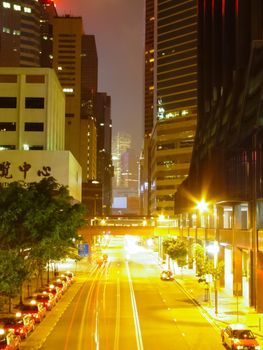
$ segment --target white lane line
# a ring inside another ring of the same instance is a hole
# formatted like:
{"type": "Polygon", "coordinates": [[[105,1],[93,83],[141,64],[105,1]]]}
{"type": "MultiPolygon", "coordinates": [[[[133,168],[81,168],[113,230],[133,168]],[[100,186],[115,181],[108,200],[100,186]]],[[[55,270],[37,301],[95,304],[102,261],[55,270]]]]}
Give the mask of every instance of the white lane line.
{"type": "Polygon", "coordinates": [[[142,338],[140,325],[137,308],[136,303],[135,295],[132,282],[131,276],[128,263],[126,260],[126,264],[128,279],[130,291],[131,300],[133,312],[134,321],[136,338],[137,348],[139,350],[144,350],[142,338]]]}
{"type": "Polygon", "coordinates": [[[118,277],[117,282],[117,293],[116,298],[117,296],[116,307],[116,316],[115,331],[114,348],[114,350],[118,350],[119,348],[119,344],[120,326],[120,281],[118,277]]]}

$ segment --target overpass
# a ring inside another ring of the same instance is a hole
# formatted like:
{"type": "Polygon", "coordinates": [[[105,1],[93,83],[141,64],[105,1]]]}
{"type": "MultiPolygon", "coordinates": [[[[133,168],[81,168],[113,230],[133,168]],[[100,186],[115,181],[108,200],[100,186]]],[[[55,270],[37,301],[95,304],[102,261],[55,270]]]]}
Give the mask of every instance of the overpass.
{"type": "Polygon", "coordinates": [[[80,230],[79,228],[79,233],[84,239],[88,239],[93,236],[106,235],[106,234],[113,235],[129,235],[150,237],[157,236],[175,235],[178,234],[178,229],[175,225],[175,221],[171,219],[157,218],[153,217],[137,216],[110,216],[108,217],[98,217],[86,218],[84,227],[83,225],[80,230]]]}

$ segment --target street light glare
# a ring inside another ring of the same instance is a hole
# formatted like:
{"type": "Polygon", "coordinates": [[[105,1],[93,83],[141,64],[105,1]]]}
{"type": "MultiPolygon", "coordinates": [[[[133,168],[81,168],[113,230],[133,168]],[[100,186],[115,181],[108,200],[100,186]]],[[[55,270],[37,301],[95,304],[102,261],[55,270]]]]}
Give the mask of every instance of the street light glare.
{"type": "Polygon", "coordinates": [[[208,211],[208,203],[204,201],[206,200],[202,199],[201,201],[197,202],[197,209],[198,209],[200,213],[202,213],[206,211],[208,211]]]}

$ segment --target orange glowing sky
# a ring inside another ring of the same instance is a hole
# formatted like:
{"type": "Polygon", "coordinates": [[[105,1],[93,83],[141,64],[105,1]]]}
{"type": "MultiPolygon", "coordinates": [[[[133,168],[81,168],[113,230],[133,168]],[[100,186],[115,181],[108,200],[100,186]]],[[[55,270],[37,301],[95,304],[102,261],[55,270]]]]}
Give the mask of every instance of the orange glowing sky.
{"type": "Polygon", "coordinates": [[[86,34],[94,34],[96,41],[99,65],[99,92],[105,92],[112,97],[112,105],[113,135],[120,131],[126,132],[131,134],[134,142],[134,146],[137,151],[141,150],[143,135],[143,108],[144,90],[143,90],[144,78],[144,0],[138,0],[58,0],[55,1],[58,13],[61,16],[68,14],[72,16],[82,16],[84,24],[84,29],[86,34]]]}

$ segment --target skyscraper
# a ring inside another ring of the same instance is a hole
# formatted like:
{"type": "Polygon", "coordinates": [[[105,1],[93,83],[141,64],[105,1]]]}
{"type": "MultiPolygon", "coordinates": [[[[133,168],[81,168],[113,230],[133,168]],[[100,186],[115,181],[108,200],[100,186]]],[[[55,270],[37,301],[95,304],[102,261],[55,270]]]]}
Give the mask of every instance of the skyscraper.
{"type": "Polygon", "coordinates": [[[188,1],[182,1],[146,0],[146,9],[145,77],[147,76],[145,90],[145,134],[146,138],[144,153],[145,164],[149,164],[144,172],[148,171],[149,205],[149,214],[162,214],[171,216],[174,212],[174,204],[173,197],[179,184],[187,177],[190,164],[197,117],[197,7],[196,0],[188,1]],[[149,97],[153,95],[152,118],[150,118],[149,97]],[[150,124],[149,120],[152,120],[152,130],[150,124]]]}
{"type": "Polygon", "coordinates": [[[41,47],[40,38],[40,29],[41,5],[38,1],[32,0],[19,0],[17,1],[12,0],[8,1],[2,1],[0,8],[0,66],[15,66],[36,67],[40,65],[39,55],[41,47]]]}
{"type": "Polygon", "coordinates": [[[112,151],[111,152],[112,144],[112,131],[111,108],[111,98],[105,93],[98,92],[96,96],[96,114],[97,136],[97,179],[101,182],[102,188],[102,206],[104,214],[109,215],[111,211],[112,197],[112,182],[113,176],[112,151]]]}

